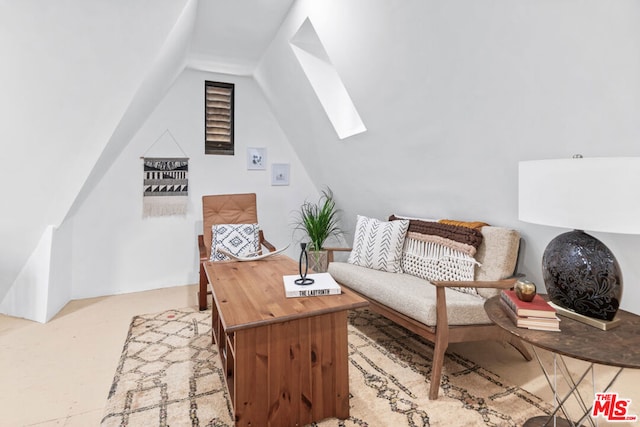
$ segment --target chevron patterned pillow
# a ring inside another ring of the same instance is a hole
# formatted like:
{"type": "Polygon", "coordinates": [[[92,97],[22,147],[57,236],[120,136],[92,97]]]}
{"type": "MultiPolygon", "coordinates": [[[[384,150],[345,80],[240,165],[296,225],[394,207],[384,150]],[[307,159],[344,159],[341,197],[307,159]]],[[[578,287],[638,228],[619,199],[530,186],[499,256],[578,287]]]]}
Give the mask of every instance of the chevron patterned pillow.
{"type": "Polygon", "coordinates": [[[376,219],[358,215],[354,238],[353,249],[349,257],[348,262],[352,264],[383,271],[397,273],[402,271],[401,264],[402,250],[406,233],[409,225],[409,220],[398,220],[390,222],[381,221],[376,219]]]}

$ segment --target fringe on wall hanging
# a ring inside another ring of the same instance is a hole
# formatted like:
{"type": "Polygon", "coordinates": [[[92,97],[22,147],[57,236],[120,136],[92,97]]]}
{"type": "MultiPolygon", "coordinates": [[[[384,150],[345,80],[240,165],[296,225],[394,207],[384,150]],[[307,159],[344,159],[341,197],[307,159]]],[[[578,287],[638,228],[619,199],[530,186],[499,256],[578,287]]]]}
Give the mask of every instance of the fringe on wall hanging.
{"type": "MultiPolygon", "coordinates": [[[[183,215],[187,214],[188,198],[188,158],[184,157],[141,157],[143,161],[143,217],[152,217],[174,215],[183,215]]],[[[167,134],[184,155],[184,152],[168,129],[151,145],[147,152],[167,134]]]]}

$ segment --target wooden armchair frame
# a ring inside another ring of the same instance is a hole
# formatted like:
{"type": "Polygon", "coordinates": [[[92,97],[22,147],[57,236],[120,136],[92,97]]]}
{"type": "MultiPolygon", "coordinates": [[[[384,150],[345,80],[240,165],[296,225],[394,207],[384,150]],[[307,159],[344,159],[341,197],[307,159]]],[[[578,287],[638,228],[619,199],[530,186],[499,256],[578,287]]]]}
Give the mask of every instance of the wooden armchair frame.
{"type": "MultiPolygon", "coordinates": [[[[258,223],[256,193],[209,195],[202,197],[203,221],[203,234],[196,237],[199,250],[199,284],[198,301],[200,310],[206,310],[208,306],[207,295],[211,293],[208,287],[208,282],[204,268],[203,262],[209,261],[211,253],[212,231],[212,226],[216,224],[251,224],[258,223]]],[[[265,248],[271,252],[277,249],[264,238],[263,230],[259,230],[260,249],[265,248]]]]}

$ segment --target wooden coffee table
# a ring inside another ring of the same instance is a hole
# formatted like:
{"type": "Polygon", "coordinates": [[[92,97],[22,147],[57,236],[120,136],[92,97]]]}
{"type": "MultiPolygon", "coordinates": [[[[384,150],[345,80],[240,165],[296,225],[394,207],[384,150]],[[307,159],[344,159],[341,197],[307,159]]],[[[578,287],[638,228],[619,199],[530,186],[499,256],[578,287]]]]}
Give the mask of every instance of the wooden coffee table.
{"type": "Polygon", "coordinates": [[[341,295],[285,298],[282,276],[298,273],[298,263],[282,254],[258,261],[240,262],[206,262],[204,266],[213,295],[212,322],[212,340],[218,346],[232,403],[236,426],[300,426],[331,417],[344,419],[349,417],[349,395],[347,325],[347,310],[367,306],[367,301],[344,288],[341,295]]]}

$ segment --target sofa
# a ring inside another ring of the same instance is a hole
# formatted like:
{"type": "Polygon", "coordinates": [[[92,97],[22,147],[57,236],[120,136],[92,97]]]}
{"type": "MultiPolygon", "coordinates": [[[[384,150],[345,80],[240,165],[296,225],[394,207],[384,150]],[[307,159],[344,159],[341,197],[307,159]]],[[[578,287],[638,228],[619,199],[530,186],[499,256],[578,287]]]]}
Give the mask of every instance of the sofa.
{"type": "MultiPolygon", "coordinates": [[[[339,284],[357,293],[369,301],[371,309],[426,339],[434,344],[434,350],[429,399],[438,398],[445,352],[451,343],[492,339],[506,341],[518,350],[528,361],[532,356],[519,340],[493,324],[484,310],[484,302],[504,289],[511,288],[516,280],[513,275],[516,266],[520,241],[519,233],[512,229],[474,222],[444,221],[430,221],[392,216],[388,222],[358,215],[353,247],[346,262],[330,262],[328,271],[339,284]]],[[[331,252],[328,259],[333,260],[335,256],[331,252]]]]}

